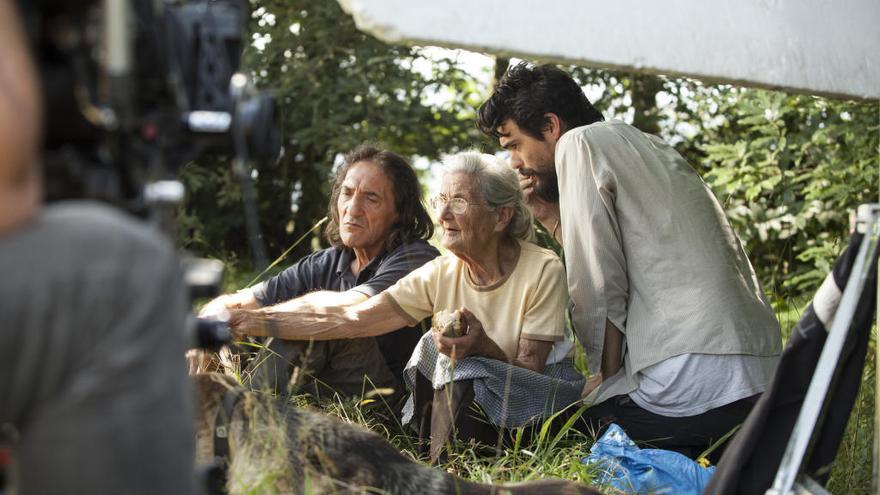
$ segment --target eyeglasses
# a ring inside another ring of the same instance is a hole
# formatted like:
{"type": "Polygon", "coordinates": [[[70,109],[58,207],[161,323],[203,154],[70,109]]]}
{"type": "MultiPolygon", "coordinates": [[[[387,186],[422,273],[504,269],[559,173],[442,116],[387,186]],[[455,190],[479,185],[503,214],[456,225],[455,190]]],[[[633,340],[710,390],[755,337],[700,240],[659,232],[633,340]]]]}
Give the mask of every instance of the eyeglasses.
{"type": "Polygon", "coordinates": [[[430,199],[430,205],[438,214],[446,204],[448,206],[450,211],[454,214],[463,215],[469,206],[484,206],[488,209],[493,209],[480,203],[469,203],[466,199],[459,197],[449,197],[443,194],[440,194],[430,199]]]}

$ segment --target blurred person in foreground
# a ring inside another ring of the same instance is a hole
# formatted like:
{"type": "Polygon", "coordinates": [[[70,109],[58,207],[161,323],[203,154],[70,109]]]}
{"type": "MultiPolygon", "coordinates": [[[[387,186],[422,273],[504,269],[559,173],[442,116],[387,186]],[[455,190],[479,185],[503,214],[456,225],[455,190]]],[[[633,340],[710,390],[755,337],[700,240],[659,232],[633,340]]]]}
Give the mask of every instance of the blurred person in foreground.
{"type": "MultiPolygon", "coordinates": [[[[421,190],[416,173],[407,160],[398,154],[363,144],[347,154],[332,186],[325,236],[332,246],[309,255],[270,279],[251,288],[218,297],[203,308],[199,316],[210,317],[231,309],[254,309],[262,307],[272,311],[296,312],[300,308],[315,304],[339,306],[358,304],[379,293],[440,253],[426,242],[433,234],[433,224],[421,201],[421,190]]],[[[353,339],[309,340],[287,340],[283,337],[274,339],[267,350],[253,359],[247,374],[252,388],[268,388],[277,393],[286,393],[289,387],[318,394],[323,390],[348,396],[359,396],[374,389],[394,389],[402,396],[402,369],[423,332],[417,322],[406,322],[382,336],[353,339]]]]}
{"type": "Polygon", "coordinates": [[[515,173],[492,155],[461,153],[447,159],[439,195],[431,200],[443,229],[442,245],[451,252],[425,264],[384,291],[360,303],[335,305],[303,304],[292,310],[271,307],[255,310],[232,310],[229,324],[237,334],[267,335],[273,332],[284,339],[352,339],[382,335],[442,311],[460,310],[463,336],[445,336],[436,327],[422,337],[405,369],[406,382],[415,395],[404,409],[404,423],[414,419],[424,448],[429,442],[431,463],[442,462],[448,444],[456,438],[495,446],[503,427],[527,426],[578,400],[584,381],[571,362],[572,341],[565,331],[564,307],[567,299],[562,262],[553,252],[533,244],[532,218],[524,202],[515,173]],[[481,407],[489,421],[468,411],[473,404],[481,407]]]}
{"type": "Polygon", "coordinates": [[[4,320],[0,333],[0,423],[13,430],[12,444],[15,469],[11,475],[17,494],[99,493],[190,494],[193,488],[193,435],[189,385],[183,360],[186,302],[176,256],[171,246],[150,229],[112,209],[88,202],[68,202],[41,208],[40,136],[42,131],[40,89],[23,30],[12,2],[0,0],[0,275],[0,313],[4,320]]]}

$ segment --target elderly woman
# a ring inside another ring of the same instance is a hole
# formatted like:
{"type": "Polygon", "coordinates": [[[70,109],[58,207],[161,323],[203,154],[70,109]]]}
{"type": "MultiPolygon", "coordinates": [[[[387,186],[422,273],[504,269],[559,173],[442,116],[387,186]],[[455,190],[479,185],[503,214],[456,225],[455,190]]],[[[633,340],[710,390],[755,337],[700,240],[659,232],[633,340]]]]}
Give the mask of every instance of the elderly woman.
{"type": "Polygon", "coordinates": [[[286,339],[332,339],[376,336],[416,322],[439,311],[462,309],[464,337],[447,337],[436,330],[422,337],[407,367],[408,384],[414,392],[414,403],[408,403],[405,421],[414,413],[423,439],[430,425],[432,463],[439,459],[452,434],[493,444],[497,438],[497,427],[518,427],[542,418],[579,399],[584,380],[571,366],[572,343],[565,330],[564,313],[567,297],[563,266],[556,254],[532,244],[532,217],[525,205],[515,172],[490,154],[462,153],[447,159],[439,195],[432,200],[443,231],[442,244],[450,253],[423,265],[381,293],[361,303],[342,307],[316,304],[289,314],[268,309],[232,311],[230,323],[236,333],[252,335],[276,335],[286,339]],[[475,401],[486,413],[491,424],[488,430],[465,413],[470,402],[475,401]]]}

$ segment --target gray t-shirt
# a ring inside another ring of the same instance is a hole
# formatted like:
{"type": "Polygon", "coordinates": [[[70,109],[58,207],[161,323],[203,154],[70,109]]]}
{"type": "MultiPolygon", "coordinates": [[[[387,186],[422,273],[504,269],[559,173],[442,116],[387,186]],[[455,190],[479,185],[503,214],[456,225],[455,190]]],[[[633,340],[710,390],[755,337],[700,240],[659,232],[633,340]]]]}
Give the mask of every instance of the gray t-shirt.
{"type": "Polygon", "coordinates": [[[87,202],[66,202],[47,207],[29,224],[0,237],[0,364],[0,424],[11,423],[19,432],[15,447],[18,493],[63,494],[73,493],[193,494],[194,434],[192,420],[192,394],[184,362],[187,301],[174,248],[149,227],[107,207],[87,202]]]}

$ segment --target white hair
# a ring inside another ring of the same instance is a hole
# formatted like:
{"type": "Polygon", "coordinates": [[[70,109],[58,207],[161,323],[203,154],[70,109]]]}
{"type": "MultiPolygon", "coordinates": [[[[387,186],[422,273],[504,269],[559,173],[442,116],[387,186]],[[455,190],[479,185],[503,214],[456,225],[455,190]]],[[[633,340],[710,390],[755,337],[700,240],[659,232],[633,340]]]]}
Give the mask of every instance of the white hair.
{"type": "Polygon", "coordinates": [[[533,217],[524,199],[516,172],[500,159],[493,155],[471,151],[450,155],[444,159],[444,173],[465,173],[470,175],[476,183],[484,202],[491,207],[512,207],[513,215],[504,232],[509,238],[530,241],[534,239],[533,217]]]}

